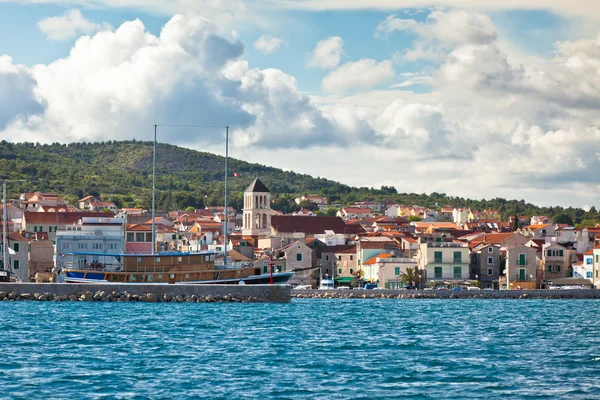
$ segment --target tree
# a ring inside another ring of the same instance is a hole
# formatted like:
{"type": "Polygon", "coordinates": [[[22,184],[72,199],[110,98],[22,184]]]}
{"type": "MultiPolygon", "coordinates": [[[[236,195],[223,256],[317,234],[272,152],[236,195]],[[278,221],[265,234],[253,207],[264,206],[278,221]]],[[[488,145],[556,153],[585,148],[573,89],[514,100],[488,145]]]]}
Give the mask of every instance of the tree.
{"type": "Polygon", "coordinates": [[[512,230],[515,231],[519,228],[519,219],[517,215],[513,215],[513,217],[512,230]]]}
{"type": "Polygon", "coordinates": [[[338,209],[329,207],[331,208],[328,208],[325,213],[326,216],[336,216],[338,209]]]}
{"type": "Polygon", "coordinates": [[[408,221],[411,222],[416,222],[421,221],[421,218],[417,216],[412,216],[412,215],[408,217],[408,221]]]}
{"type": "Polygon", "coordinates": [[[184,210],[187,212],[194,212],[195,210],[195,208],[191,206],[189,206],[184,210]]]}
{"type": "Polygon", "coordinates": [[[399,276],[399,280],[402,282],[407,283],[413,285],[417,280],[417,278],[416,267],[412,268],[408,268],[407,267],[406,272],[402,272],[399,276]]]}
{"type": "Polygon", "coordinates": [[[560,214],[556,217],[555,222],[557,224],[567,224],[570,226],[574,226],[573,220],[572,220],[571,216],[564,214],[560,214]]]}

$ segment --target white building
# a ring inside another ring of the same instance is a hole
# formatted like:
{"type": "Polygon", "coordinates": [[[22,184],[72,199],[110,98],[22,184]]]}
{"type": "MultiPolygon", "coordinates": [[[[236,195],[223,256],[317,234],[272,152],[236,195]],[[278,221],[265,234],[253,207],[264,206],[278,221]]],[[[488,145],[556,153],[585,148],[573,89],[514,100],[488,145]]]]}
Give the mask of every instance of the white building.
{"type": "Polygon", "coordinates": [[[77,224],[72,225],[68,225],[64,228],[59,229],[56,233],[56,265],[62,268],[68,263],[73,263],[80,267],[84,267],[96,264],[100,265],[114,263],[114,257],[102,255],[104,254],[121,254],[125,252],[125,239],[124,218],[104,218],[82,217],[77,224]],[[81,254],[69,254],[71,253],[83,253],[81,254]]]}

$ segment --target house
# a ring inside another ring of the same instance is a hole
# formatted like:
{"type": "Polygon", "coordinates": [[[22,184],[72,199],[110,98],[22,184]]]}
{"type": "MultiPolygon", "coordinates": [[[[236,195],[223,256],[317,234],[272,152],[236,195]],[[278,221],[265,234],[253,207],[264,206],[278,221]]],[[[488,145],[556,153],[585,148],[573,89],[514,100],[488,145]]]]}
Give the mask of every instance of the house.
{"type": "Polygon", "coordinates": [[[593,279],[593,249],[583,254],[583,260],[574,264],[573,265],[573,278],[578,278],[589,279],[591,283],[593,279]]]}
{"type": "Polygon", "coordinates": [[[286,262],[285,270],[290,271],[308,269],[314,267],[316,263],[314,251],[303,242],[299,240],[279,250],[279,252],[283,252],[286,262]]]}
{"type": "Polygon", "coordinates": [[[532,216],[530,219],[530,225],[538,225],[543,224],[548,225],[552,225],[553,223],[552,219],[548,218],[550,217],[542,216],[532,216]]]}
{"type": "Polygon", "coordinates": [[[99,202],[102,200],[101,199],[95,196],[89,195],[84,197],[78,201],[79,209],[83,210],[86,209],[90,209],[90,204],[93,202],[99,202]]]}
{"type": "Polygon", "coordinates": [[[392,238],[385,236],[376,236],[374,237],[361,237],[357,242],[357,261],[363,275],[364,276],[363,266],[362,265],[364,261],[368,260],[381,253],[390,253],[393,251],[399,250],[399,243],[392,238]]]}
{"type": "Polygon", "coordinates": [[[29,269],[28,273],[29,277],[29,281],[44,282],[48,282],[52,276],[51,271],[55,264],[54,258],[55,248],[53,243],[49,240],[46,232],[37,232],[26,237],[29,241],[29,269]]]}
{"type": "Polygon", "coordinates": [[[523,245],[521,246],[515,246],[507,249],[506,254],[506,280],[507,288],[512,289],[520,288],[525,289],[535,289],[541,287],[541,278],[538,274],[538,261],[536,249],[523,245]]]}
{"type": "Polygon", "coordinates": [[[572,264],[578,262],[576,257],[574,261],[571,257],[576,256],[576,251],[569,248],[562,244],[550,242],[543,245],[542,249],[543,273],[545,283],[550,283],[553,279],[557,279],[569,277],[573,276],[573,271],[572,264]]]}
{"type": "Polygon", "coordinates": [[[469,279],[469,248],[467,243],[453,241],[439,242],[420,242],[417,257],[417,263],[420,271],[425,271],[426,279],[437,284],[443,284],[446,282],[450,284],[456,284],[469,279]]]}
{"type": "Polygon", "coordinates": [[[463,225],[469,222],[470,218],[472,218],[471,210],[467,208],[454,208],[452,214],[453,222],[458,225],[463,225]]]}
{"type": "Polygon", "coordinates": [[[95,264],[106,265],[110,264],[115,266],[119,264],[114,255],[124,253],[125,247],[124,222],[123,218],[97,217],[82,217],[77,223],[61,227],[56,233],[56,266],[63,268],[69,265],[83,267],[95,264]],[[69,254],[72,253],[91,253],[87,255],[83,254],[69,254]]]}
{"type": "Polygon", "coordinates": [[[112,202],[92,201],[94,202],[90,202],[88,207],[90,211],[103,211],[106,209],[110,210],[113,214],[117,214],[117,209],[116,205],[112,202]]]}
{"type": "Polygon", "coordinates": [[[319,205],[327,205],[328,201],[329,200],[325,197],[314,195],[304,195],[302,196],[294,199],[294,202],[299,205],[303,202],[305,202],[305,201],[319,205]]]}
{"type": "Polygon", "coordinates": [[[351,206],[353,208],[367,208],[373,212],[380,212],[381,210],[381,203],[368,201],[362,201],[358,202],[354,202],[351,206]]]}
{"type": "Polygon", "coordinates": [[[142,224],[126,224],[125,248],[125,252],[133,254],[150,254],[153,248],[152,237],[152,231],[151,226],[142,224]]]}
{"type": "Polygon", "coordinates": [[[347,207],[343,208],[336,213],[336,216],[345,219],[343,220],[353,219],[370,218],[374,216],[371,210],[367,208],[347,207]]]}
{"type": "Polygon", "coordinates": [[[56,194],[52,193],[45,193],[36,192],[32,193],[24,193],[20,195],[19,201],[19,205],[21,209],[26,210],[34,210],[41,206],[51,206],[56,207],[61,206],[65,206],[66,204],[64,200],[56,194]]]}
{"type": "Polygon", "coordinates": [[[8,265],[4,266],[4,256],[3,252],[5,247],[3,244],[3,235],[0,235],[0,270],[11,271],[17,279],[18,281],[25,282],[29,282],[29,264],[28,266],[29,257],[28,240],[21,235],[15,232],[9,232],[7,236],[8,257],[7,255],[8,265]]]}
{"type": "Polygon", "coordinates": [[[555,227],[550,224],[533,224],[517,229],[517,233],[518,232],[526,236],[529,236],[533,238],[540,238],[551,237],[555,236],[555,227]]]}
{"type": "Polygon", "coordinates": [[[505,265],[505,251],[502,251],[500,245],[496,244],[490,244],[482,243],[472,248],[471,252],[470,279],[476,280],[480,282],[480,287],[487,288],[499,289],[499,278],[503,273],[505,265]]]}
{"type": "Polygon", "coordinates": [[[358,267],[356,251],[356,244],[352,244],[348,245],[340,245],[327,247],[321,250],[320,264],[324,274],[329,274],[335,277],[335,282],[339,284],[348,285],[353,281],[358,271],[358,267]]]}
{"type": "MultiPolygon", "coordinates": [[[[418,271],[416,264],[415,259],[411,257],[407,257],[397,256],[395,252],[391,252],[388,257],[387,254],[381,254],[375,258],[375,262],[372,264],[372,268],[378,270],[377,275],[378,287],[389,289],[400,289],[411,283],[407,282],[402,282],[400,276],[408,271],[408,269],[415,269],[417,273],[416,281],[414,283],[418,288],[422,288],[423,278],[423,273],[418,271]]],[[[365,264],[370,264],[372,260],[368,260],[365,264]]]]}

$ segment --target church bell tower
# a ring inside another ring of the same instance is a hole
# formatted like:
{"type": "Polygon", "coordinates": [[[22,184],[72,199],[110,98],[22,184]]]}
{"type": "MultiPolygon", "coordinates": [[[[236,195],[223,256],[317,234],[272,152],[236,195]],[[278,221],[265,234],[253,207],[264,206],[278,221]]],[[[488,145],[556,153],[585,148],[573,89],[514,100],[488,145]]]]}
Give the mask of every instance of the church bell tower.
{"type": "Polygon", "coordinates": [[[243,227],[242,231],[243,235],[260,236],[264,236],[269,234],[271,230],[271,225],[270,190],[257,178],[245,189],[244,196],[243,223],[243,227]]]}

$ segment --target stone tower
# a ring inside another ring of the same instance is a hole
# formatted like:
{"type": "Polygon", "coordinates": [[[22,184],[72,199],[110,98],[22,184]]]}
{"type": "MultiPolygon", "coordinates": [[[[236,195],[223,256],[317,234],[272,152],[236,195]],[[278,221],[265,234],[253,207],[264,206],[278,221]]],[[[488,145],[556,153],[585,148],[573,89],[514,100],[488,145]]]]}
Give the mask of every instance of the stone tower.
{"type": "Polygon", "coordinates": [[[268,235],[271,231],[271,224],[270,191],[257,177],[245,190],[244,195],[243,224],[242,235],[254,235],[263,236],[268,235]]]}

